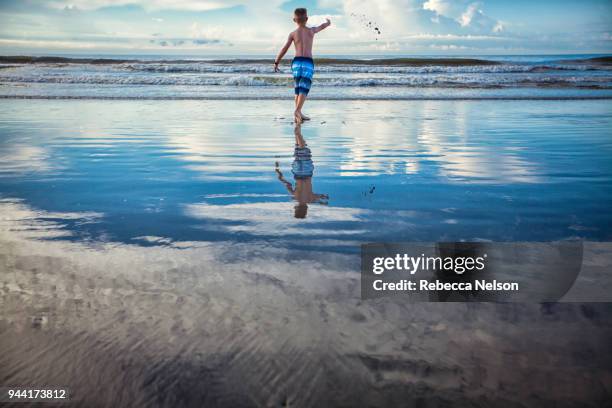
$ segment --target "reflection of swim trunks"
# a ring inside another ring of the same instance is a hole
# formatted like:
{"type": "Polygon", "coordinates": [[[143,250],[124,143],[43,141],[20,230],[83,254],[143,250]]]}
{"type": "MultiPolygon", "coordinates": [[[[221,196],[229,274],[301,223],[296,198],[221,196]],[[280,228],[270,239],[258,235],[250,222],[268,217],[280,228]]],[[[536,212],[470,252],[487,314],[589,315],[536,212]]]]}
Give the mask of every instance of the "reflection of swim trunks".
{"type": "Polygon", "coordinates": [[[314,166],[313,162],[311,158],[311,152],[309,148],[305,147],[301,148],[296,146],[294,153],[294,160],[292,164],[292,172],[295,179],[299,179],[308,178],[313,176],[314,166]]]}
{"type": "Polygon", "coordinates": [[[314,72],[314,63],[312,58],[306,57],[295,57],[292,62],[292,70],[293,76],[295,83],[295,95],[302,94],[307,95],[310,89],[314,72]]]}

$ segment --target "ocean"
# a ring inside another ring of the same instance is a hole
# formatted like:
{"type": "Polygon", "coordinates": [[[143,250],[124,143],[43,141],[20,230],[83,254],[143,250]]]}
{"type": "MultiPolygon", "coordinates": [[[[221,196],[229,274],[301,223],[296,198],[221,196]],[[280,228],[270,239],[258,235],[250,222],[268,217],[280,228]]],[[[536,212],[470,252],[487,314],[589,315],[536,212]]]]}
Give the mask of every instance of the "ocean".
{"type": "MultiPolygon", "coordinates": [[[[316,59],[315,80],[310,98],[325,99],[485,99],[494,98],[529,99],[612,98],[612,59],[607,55],[537,55],[532,56],[515,56],[433,57],[422,56],[406,57],[390,56],[382,58],[362,57],[329,57],[316,59]]],[[[274,74],[272,67],[272,58],[234,57],[221,56],[204,58],[189,56],[178,57],[146,56],[92,56],[62,57],[0,57],[0,97],[56,98],[187,99],[265,99],[292,98],[292,84],[289,59],[283,62],[280,73],[274,74]]]]}

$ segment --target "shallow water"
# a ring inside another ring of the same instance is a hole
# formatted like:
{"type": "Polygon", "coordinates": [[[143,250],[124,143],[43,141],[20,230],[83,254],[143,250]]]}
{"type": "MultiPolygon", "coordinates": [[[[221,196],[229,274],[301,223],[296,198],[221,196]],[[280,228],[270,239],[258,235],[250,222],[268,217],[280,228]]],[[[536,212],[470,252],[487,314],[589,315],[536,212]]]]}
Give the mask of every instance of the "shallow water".
{"type": "Polygon", "coordinates": [[[292,189],[297,185],[292,173],[294,130],[287,115],[291,109],[286,102],[175,101],[121,102],[81,101],[3,101],[0,153],[0,191],[4,199],[18,199],[37,211],[96,213],[86,223],[65,219],[65,230],[76,240],[111,241],[146,244],[164,241],[262,241],[278,246],[315,246],[329,251],[356,252],[358,243],[388,241],[484,240],[506,241],[519,240],[545,241],[578,238],[605,241],[612,238],[612,152],[610,107],[606,101],[520,102],[410,101],[396,102],[313,102],[309,110],[314,119],[302,126],[302,133],[311,150],[315,169],[312,184],[313,193],[330,195],[327,204],[306,202],[306,218],[296,219],[296,201],[275,170],[275,162],[292,189]]]}
{"type": "MultiPolygon", "coordinates": [[[[358,244],[377,241],[518,240],[543,241],[582,238],[592,241],[611,240],[612,166],[611,110],[607,101],[383,101],[313,102],[306,106],[313,119],[300,129],[311,151],[314,170],[311,180],[293,178],[292,168],[308,174],[308,166],[294,167],[295,130],[289,119],[290,103],[279,101],[94,101],[0,100],[0,348],[0,384],[69,386],[78,406],[428,406],[603,406],[612,392],[611,358],[612,322],[610,304],[407,304],[398,299],[360,300],[358,244]],[[330,196],[314,199],[311,192],[330,196]]],[[[609,242],[585,244],[591,266],[603,273],[611,270],[609,242]]]]}

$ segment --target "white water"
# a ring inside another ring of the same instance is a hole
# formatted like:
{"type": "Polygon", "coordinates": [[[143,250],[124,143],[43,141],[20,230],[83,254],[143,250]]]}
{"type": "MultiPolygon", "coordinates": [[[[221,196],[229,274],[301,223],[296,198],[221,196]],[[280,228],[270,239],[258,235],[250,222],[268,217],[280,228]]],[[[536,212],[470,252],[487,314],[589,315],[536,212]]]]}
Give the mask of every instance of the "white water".
{"type": "MultiPolygon", "coordinates": [[[[380,61],[375,64],[365,59],[353,61],[349,64],[338,59],[332,59],[317,65],[311,96],[324,99],[404,99],[427,98],[608,98],[612,97],[612,65],[574,56],[574,61],[565,57],[543,58],[513,57],[486,60],[481,64],[473,65],[466,61],[453,63],[414,59],[409,62],[394,60],[380,61]]],[[[104,64],[74,60],[56,63],[0,63],[0,97],[141,98],[291,98],[293,84],[288,60],[284,65],[281,73],[274,74],[272,65],[263,60],[148,60],[128,59],[104,64]]]]}

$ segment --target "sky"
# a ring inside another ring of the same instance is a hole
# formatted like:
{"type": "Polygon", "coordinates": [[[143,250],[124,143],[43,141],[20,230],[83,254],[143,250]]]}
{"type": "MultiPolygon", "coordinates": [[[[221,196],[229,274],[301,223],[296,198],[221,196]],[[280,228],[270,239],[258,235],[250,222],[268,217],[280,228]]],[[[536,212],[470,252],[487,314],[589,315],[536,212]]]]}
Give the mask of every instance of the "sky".
{"type": "Polygon", "coordinates": [[[455,55],[612,53],[612,0],[480,0],[302,0],[79,0],[32,0],[12,1],[0,0],[0,55],[59,55],[64,54],[109,55],[274,55],[296,25],[291,21],[294,7],[307,7],[309,12],[309,25],[320,25],[326,17],[332,20],[332,27],[316,35],[315,54],[322,55],[455,55]],[[373,28],[378,26],[380,35],[373,28]]]}

